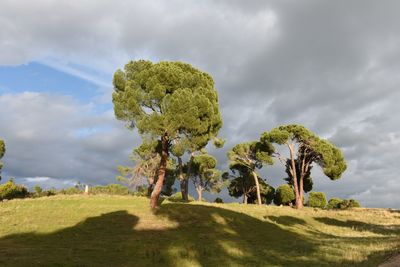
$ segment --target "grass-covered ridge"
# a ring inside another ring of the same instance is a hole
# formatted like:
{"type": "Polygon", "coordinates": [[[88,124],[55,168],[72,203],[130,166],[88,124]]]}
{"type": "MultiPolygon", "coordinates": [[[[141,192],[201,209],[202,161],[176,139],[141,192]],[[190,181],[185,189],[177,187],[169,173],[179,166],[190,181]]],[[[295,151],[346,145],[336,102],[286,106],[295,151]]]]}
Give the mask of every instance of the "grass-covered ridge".
{"type": "Polygon", "coordinates": [[[149,208],[148,199],[128,196],[57,196],[34,199],[16,200],[0,203],[0,266],[29,266],[33,265],[56,266],[309,266],[375,266],[391,254],[396,253],[400,244],[400,212],[380,209],[357,209],[341,211],[329,211],[306,208],[300,211],[287,207],[229,204],[169,203],[165,202],[154,214],[149,208]]]}

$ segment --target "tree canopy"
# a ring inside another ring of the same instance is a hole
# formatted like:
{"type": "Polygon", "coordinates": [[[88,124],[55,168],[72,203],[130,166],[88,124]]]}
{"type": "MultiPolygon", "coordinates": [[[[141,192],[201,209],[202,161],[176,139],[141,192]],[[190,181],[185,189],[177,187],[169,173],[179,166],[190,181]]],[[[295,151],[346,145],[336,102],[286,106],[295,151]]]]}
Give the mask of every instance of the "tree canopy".
{"type": "Polygon", "coordinates": [[[153,190],[151,203],[152,207],[156,207],[158,199],[164,179],[168,157],[174,145],[186,143],[185,148],[192,146],[198,148],[205,147],[210,140],[216,138],[219,130],[223,124],[219,110],[217,91],[214,86],[214,82],[211,76],[185,63],[177,62],[165,62],[153,63],[148,60],[130,61],[123,70],[116,70],[113,81],[114,86],[113,101],[116,118],[127,122],[129,128],[136,127],[141,135],[155,139],[160,143],[158,152],[160,156],[160,163],[159,176],[153,190]]]}
{"type": "Polygon", "coordinates": [[[202,199],[202,192],[205,191],[220,192],[220,191],[224,185],[224,180],[221,175],[220,171],[216,169],[217,164],[217,160],[212,156],[206,153],[203,153],[198,155],[194,156],[190,173],[190,177],[192,180],[196,190],[198,194],[198,200],[201,201],[202,199]]]}
{"type": "Polygon", "coordinates": [[[256,189],[257,202],[260,206],[262,204],[261,193],[258,177],[256,170],[262,168],[263,164],[271,164],[273,163],[271,155],[273,148],[269,143],[263,143],[254,141],[252,142],[242,143],[235,146],[228,152],[229,166],[231,170],[234,169],[239,170],[243,173],[247,172],[252,175],[254,180],[256,189]]]}
{"type": "Polygon", "coordinates": [[[315,163],[321,167],[324,174],[332,180],[339,179],[347,167],[344,157],[341,150],[328,141],[320,138],[316,135],[301,125],[292,124],[276,127],[269,132],[265,132],[261,135],[260,142],[267,146],[274,143],[287,146],[290,154],[289,158],[284,158],[276,151],[272,154],[279,158],[283,164],[285,164],[291,175],[294,187],[296,198],[296,207],[301,209],[303,205],[302,201],[304,188],[304,181],[311,169],[311,165],[315,163]]]}

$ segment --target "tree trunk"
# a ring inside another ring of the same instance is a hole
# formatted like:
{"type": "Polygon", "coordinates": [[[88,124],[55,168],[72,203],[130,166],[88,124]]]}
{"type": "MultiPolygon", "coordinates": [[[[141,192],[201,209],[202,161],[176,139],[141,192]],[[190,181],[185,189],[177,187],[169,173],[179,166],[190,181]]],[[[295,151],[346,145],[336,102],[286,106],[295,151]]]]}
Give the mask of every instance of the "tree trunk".
{"type": "Polygon", "coordinates": [[[202,191],[204,191],[200,188],[196,188],[196,189],[198,196],[198,201],[200,201],[201,203],[202,199],[202,191]]]}
{"type": "Polygon", "coordinates": [[[248,202],[247,198],[248,200],[247,195],[248,194],[244,194],[243,197],[243,203],[245,204],[249,203],[248,202]]]}
{"type": "Polygon", "coordinates": [[[295,205],[297,209],[301,209],[303,206],[302,200],[300,197],[299,189],[298,184],[297,177],[294,154],[294,149],[293,144],[287,144],[290,152],[291,170],[293,178],[294,189],[295,193],[295,205]]]}
{"type": "MultiPolygon", "coordinates": [[[[184,185],[185,198],[187,202],[188,200],[188,189],[189,179],[191,172],[193,162],[194,152],[191,152],[186,175],[184,185]]],[[[182,185],[181,184],[182,199],[184,198],[182,189],[182,185]]]]}
{"type": "Polygon", "coordinates": [[[258,205],[262,205],[260,190],[260,187],[257,175],[255,171],[252,172],[254,180],[256,185],[257,197],[258,205]]]}
{"type": "Polygon", "coordinates": [[[187,180],[184,176],[183,170],[183,166],[181,157],[178,157],[179,173],[180,187],[182,199],[184,201],[188,201],[187,180]]]}
{"type": "Polygon", "coordinates": [[[159,197],[161,193],[165,177],[167,164],[168,154],[168,139],[167,134],[164,134],[161,139],[162,145],[161,158],[160,165],[157,182],[156,183],[152,192],[151,197],[150,204],[152,209],[157,208],[158,202],[159,197]]]}

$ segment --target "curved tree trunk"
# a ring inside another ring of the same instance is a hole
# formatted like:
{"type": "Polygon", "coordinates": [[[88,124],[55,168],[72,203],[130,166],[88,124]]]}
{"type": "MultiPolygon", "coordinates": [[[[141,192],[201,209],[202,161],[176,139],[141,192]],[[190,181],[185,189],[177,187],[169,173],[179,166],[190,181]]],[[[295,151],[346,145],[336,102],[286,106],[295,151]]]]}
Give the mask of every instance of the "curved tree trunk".
{"type": "Polygon", "coordinates": [[[260,190],[260,187],[257,175],[255,171],[252,172],[255,183],[256,184],[257,198],[258,205],[262,205],[260,190]]]}
{"type": "Polygon", "coordinates": [[[158,200],[161,193],[165,177],[167,164],[168,156],[168,138],[166,134],[164,134],[161,139],[162,145],[161,158],[160,165],[157,182],[156,183],[152,192],[151,197],[150,204],[152,209],[156,208],[158,204],[158,200]]]}
{"type": "Polygon", "coordinates": [[[202,199],[202,191],[204,191],[200,188],[196,188],[196,189],[198,196],[198,201],[200,201],[201,203],[202,199]]]}

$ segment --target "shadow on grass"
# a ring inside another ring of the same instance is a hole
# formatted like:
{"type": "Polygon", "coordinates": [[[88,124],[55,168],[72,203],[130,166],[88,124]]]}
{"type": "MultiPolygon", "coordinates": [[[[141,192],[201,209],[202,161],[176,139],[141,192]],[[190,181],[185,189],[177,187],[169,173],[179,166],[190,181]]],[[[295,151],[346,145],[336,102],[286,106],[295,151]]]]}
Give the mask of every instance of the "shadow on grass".
{"type": "Polygon", "coordinates": [[[268,219],[278,224],[284,225],[286,226],[305,225],[306,223],[303,219],[295,218],[297,217],[287,216],[266,216],[263,218],[268,219]]]}
{"type": "MultiPolygon", "coordinates": [[[[338,266],[337,262],[320,262],[325,258],[319,258],[318,248],[321,241],[308,239],[296,233],[282,228],[278,225],[249,216],[244,214],[221,208],[206,206],[169,203],[162,206],[156,213],[161,221],[167,219],[175,222],[177,226],[173,228],[154,227],[149,230],[139,230],[134,228],[139,221],[138,217],[123,210],[107,213],[100,216],[88,218],[74,226],[51,233],[42,234],[33,232],[9,235],[0,239],[0,266],[167,266],[312,266],[331,265],[338,266]]],[[[283,222],[287,224],[299,223],[303,225],[304,221],[287,216],[283,216],[283,222]]],[[[354,265],[367,266],[363,263],[345,262],[341,262],[343,266],[354,265]]]]}
{"type": "Polygon", "coordinates": [[[358,221],[350,220],[343,221],[327,217],[322,217],[320,218],[314,218],[315,220],[325,224],[327,225],[350,228],[357,231],[369,231],[378,234],[386,235],[395,234],[400,234],[400,225],[394,225],[388,226],[382,225],[370,224],[358,221]]]}

